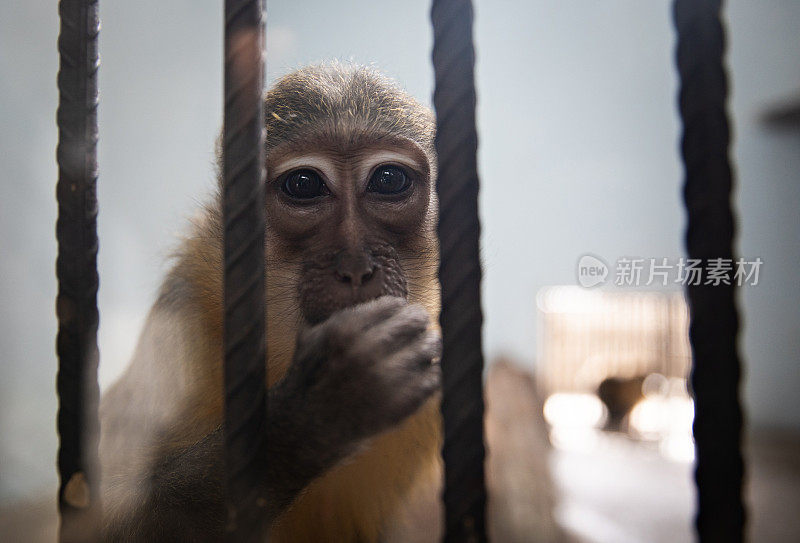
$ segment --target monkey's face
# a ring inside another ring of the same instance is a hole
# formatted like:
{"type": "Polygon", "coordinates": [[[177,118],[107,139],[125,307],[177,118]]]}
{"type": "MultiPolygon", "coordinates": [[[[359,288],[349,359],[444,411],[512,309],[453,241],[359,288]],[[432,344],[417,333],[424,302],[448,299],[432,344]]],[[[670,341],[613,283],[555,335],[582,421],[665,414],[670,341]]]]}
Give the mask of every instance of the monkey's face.
{"type": "Polygon", "coordinates": [[[436,273],[435,206],[433,199],[431,166],[427,155],[416,143],[408,139],[383,137],[369,141],[329,142],[314,138],[301,145],[296,143],[271,150],[268,156],[267,208],[268,278],[279,298],[292,299],[304,321],[311,323],[320,322],[339,309],[386,295],[420,299],[431,294],[415,292],[428,289],[436,273]]]}

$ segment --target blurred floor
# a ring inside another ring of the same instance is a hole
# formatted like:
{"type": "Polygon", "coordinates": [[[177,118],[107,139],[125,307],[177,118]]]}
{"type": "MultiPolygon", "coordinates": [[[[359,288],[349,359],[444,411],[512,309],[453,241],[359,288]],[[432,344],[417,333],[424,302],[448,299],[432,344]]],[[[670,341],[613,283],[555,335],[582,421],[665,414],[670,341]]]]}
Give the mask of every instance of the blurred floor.
{"type": "Polygon", "coordinates": [[[580,543],[676,543],[692,541],[691,517],[694,495],[691,464],[666,460],[656,449],[650,449],[619,434],[598,432],[591,450],[554,450],[551,465],[560,498],[556,511],[557,521],[580,543]]]}
{"type": "MultiPolygon", "coordinates": [[[[551,462],[552,472],[560,497],[556,512],[556,519],[576,541],[583,543],[676,543],[693,541],[693,516],[695,495],[692,464],[667,460],[654,449],[633,442],[619,434],[600,434],[592,452],[554,450],[551,462]]],[[[746,443],[745,454],[748,461],[746,491],[748,514],[748,541],[770,543],[796,543],[800,538],[800,434],[777,431],[752,432],[746,443]]]]}
{"type": "Polygon", "coordinates": [[[751,541],[758,542],[797,543],[800,539],[800,432],[791,433],[783,431],[761,431],[752,433],[746,447],[747,458],[750,462],[746,469],[749,470],[747,493],[751,512],[750,517],[751,541]]]}

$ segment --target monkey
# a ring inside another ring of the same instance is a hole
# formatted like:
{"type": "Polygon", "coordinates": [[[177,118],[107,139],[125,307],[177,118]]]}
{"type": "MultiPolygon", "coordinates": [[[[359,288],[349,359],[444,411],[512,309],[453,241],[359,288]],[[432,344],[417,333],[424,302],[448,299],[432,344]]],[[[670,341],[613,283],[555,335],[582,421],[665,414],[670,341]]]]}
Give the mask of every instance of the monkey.
{"type": "MultiPolygon", "coordinates": [[[[439,395],[441,338],[437,326],[439,306],[435,133],[435,115],[375,68],[334,62],[303,67],[280,78],[264,96],[266,134],[265,241],[268,402],[266,472],[267,516],[271,541],[380,541],[414,488],[439,476],[441,435],[439,395]]],[[[192,221],[148,315],[128,368],[101,399],[99,447],[104,540],[112,541],[217,541],[223,537],[225,514],[222,477],[223,359],[223,261],[221,201],[219,191],[192,221]]]]}

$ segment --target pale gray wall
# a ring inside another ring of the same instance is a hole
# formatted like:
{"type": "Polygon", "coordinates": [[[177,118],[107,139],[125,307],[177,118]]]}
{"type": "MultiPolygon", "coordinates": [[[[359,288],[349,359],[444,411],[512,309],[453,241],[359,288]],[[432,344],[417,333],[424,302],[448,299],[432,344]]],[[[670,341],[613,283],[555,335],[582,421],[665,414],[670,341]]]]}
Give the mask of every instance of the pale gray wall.
{"type": "MultiPolygon", "coordinates": [[[[590,251],[612,261],[622,255],[678,257],[685,218],[681,202],[672,31],[668,1],[627,0],[508,1],[477,1],[478,77],[487,353],[509,352],[532,364],[534,353],[534,295],[542,285],[572,283],[577,256],[590,251]]],[[[101,378],[106,384],[125,362],[164,270],[166,258],[188,216],[214,183],[213,145],[221,119],[221,2],[186,0],[102,2],[100,148],[101,378]]],[[[54,2],[3,2],[0,6],[0,108],[0,318],[0,501],[27,496],[55,483],[54,280],[56,49],[58,23],[54,2]]],[[[800,429],[800,353],[798,277],[800,222],[800,136],[797,132],[769,133],[755,122],[761,107],[800,88],[800,1],[738,1],[730,2],[728,12],[738,186],[735,201],[741,217],[739,253],[764,258],[761,284],[742,293],[745,318],[743,349],[748,364],[746,398],[751,422],[800,429]]],[[[280,2],[269,1],[269,78],[314,60],[341,58],[374,63],[398,79],[414,94],[428,103],[432,85],[427,1],[280,2]]]]}

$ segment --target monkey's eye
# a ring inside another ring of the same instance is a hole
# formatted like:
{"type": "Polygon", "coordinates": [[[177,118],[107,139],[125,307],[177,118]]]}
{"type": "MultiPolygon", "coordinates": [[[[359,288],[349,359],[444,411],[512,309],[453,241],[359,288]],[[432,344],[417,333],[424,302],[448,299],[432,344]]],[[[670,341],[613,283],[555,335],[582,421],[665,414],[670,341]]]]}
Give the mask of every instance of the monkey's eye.
{"type": "Polygon", "coordinates": [[[328,194],[329,192],[319,174],[312,170],[306,169],[302,169],[290,173],[285,179],[281,187],[284,193],[292,198],[300,200],[307,200],[328,194]]]}
{"type": "Polygon", "coordinates": [[[381,194],[392,195],[401,193],[408,189],[411,185],[411,181],[409,177],[403,169],[397,166],[391,165],[385,165],[377,168],[370,179],[367,190],[381,194]]]}

